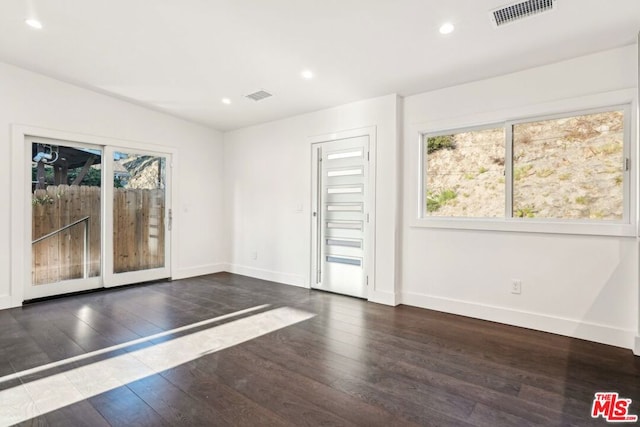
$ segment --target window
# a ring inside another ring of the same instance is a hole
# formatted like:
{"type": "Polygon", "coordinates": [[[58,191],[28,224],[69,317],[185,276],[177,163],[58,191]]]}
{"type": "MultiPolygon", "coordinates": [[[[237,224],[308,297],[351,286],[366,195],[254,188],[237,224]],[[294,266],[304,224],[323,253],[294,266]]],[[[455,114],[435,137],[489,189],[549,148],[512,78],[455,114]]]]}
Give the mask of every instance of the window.
{"type": "Polygon", "coordinates": [[[513,216],[561,219],[622,220],[624,207],[623,192],[624,168],[623,164],[624,132],[624,111],[609,111],[557,119],[513,124],[513,216]]]}
{"type": "Polygon", "coordinates": [[[505,184],[504,171],[505,157],[503,128],[490,128],[481,130],[473,130],[450,134],[425,137],[426,169],[425,179],[426,197],[426,212],[427,216],[460,217],[485,217],[492,218],[504,216],[505,184]]]}
{"type": "Polygon", "coordinates": [[[618,107],[545,118],[510,121],[500,125],[423,135],[423,217],[508,219],[516,221],[538,220],[629,223],[627,192],[628,167],[625,124],[628,107],[618,107]]]}

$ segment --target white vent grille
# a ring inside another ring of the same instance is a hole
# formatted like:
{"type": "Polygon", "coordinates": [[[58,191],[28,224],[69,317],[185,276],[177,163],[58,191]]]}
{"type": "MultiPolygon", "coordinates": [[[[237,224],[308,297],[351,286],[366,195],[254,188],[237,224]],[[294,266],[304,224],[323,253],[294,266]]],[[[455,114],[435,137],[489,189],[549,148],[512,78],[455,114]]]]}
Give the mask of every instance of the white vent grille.
{"type": "Polygon", "coordinates": [[[554,5],[554,0],[526,0],[528,1],[521,2],[494,10],[491,12],[492,20],[497,27],[514,22],[515,21],[542,13],[553,9],[554,5]]]}
{"type": "Polygon", "coordinates": [[[264,90],[260,90],[253,93],[246,95],[246,97],[255,101],[260,101],[264,99],[272,96],[272,94],[264,90]]]}

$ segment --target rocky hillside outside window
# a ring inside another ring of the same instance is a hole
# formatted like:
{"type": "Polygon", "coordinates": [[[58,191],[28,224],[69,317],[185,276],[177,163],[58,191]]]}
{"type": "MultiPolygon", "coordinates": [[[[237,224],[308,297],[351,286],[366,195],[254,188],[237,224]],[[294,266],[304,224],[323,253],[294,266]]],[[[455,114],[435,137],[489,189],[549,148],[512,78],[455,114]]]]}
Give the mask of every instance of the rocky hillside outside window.
{"type": "Polygon", "coordinates": [[[423,135],[423,217],[569,221],[622,223],[629,221],[626,206],[628,171],[629,166],[627,140],[627,106],[609,108],[547,117],[509,121],[502,124],[423,135]]]}

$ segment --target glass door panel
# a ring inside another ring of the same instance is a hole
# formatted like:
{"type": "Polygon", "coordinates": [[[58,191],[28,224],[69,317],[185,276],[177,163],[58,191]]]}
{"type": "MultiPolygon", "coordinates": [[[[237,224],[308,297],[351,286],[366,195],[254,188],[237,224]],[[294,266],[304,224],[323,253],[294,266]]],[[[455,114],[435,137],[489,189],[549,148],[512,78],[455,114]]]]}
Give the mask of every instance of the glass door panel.
{"type": "Polygon", "coordinates": [[[165,199],[166,161],[164,157],[148,155],[131,154],[115,151],[114,156],[114,191],[113,203],[114,225],[113,230],[114,254],[114,273],[120,273],[165,267],[164,245],[165,237],[165,199]]]}
{"type": "Polygon", "coordinates": [[[146,281],[169,277],[168,247],[169,233],[168,213],[169,199],[167,166],[169,155],[149,152],[137,152],[119,149],[110,149],[108,156],[111,162],[109,168],[113,183],[107,196],[112,202],[112,207],[108,208],[108,214],[111,218],[112,230],[108,231],[112,240],[112,246],[109,252],[112,258],[108,264],[109,271],[105,285],[110,286],[146,281]]]}
{"type": "Polygon", "coordinates": [[[101,232],[102,174],[101,170],[102,150],[98,147],[42,138],[30,138],[27,142],[30,149],[31,177],[31,284],[25,291],[25,300],[101,287],[101,232]]]}

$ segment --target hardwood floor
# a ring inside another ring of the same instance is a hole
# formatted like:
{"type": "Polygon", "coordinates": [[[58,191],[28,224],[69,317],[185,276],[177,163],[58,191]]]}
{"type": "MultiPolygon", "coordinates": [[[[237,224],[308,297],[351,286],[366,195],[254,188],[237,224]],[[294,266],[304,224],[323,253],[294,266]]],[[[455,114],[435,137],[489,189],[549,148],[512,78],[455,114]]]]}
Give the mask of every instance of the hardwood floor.
{"type": "Polygon", "coordinates": [[[191,279],[132,287],[48,301],[0,312],[0,426],[19,420],[23,425],[80,426],[244,425],[251,426],[290,425],[359,425],[368,426],[445,425],[520,426],[531,425],[606,425],[604,420],[589,417],[595,391],[613,391],[633,400],[630,413],[640,415],[640,359],[627,350],[474,319],[403,306],[393,308],[342,296],[297,288],[225,273],[191,279]],[[250,311],[213,322],[207,320],[246,309],[250,311]],[[243,342],[234,342],[236,330],[238,337],[254,337],[243,342]]]}

